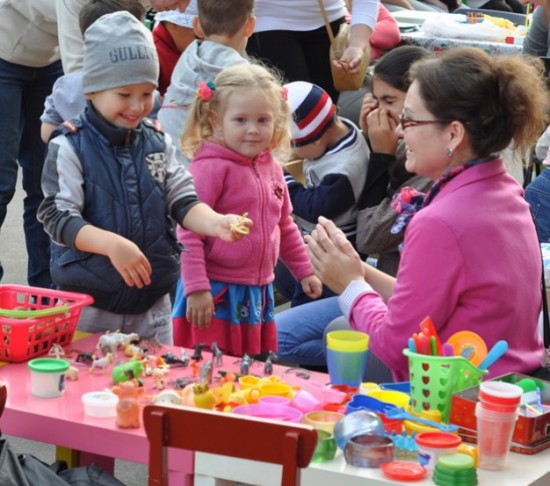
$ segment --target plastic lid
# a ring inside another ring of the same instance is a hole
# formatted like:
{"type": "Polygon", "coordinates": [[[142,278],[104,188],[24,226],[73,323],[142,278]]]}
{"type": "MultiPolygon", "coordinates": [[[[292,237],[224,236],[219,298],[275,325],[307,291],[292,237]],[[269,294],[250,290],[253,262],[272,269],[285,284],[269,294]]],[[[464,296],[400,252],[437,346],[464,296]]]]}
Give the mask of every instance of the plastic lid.
{"type": "Polygon", "coordinates": [[[37,358],[39,359],[34,359],[28,362],[29,369],[35,372],[42,373],[60,373],[69,370],[69,363],[65,360],[53,358],[37,358]]]}
{"type": "Polygon", "coordinates": [[[400,461],[383,463],[380,467],[384,474],[393,479],[405,481],[410,480],[416,480],[425,476],[427,472],[426,468],[417,463],[400,461]]]}
{"type": "Polygon", "coordinates": [[[459,331],[448,338],[447,343],[453,347],[455,356],[465,356],[470,362],[476,366],[480,364],[487,354],[488,350],[485,341],[477,334],[470,331],[459,331]]]}
{"type": "Polygon", "coordinates": [[[81,399],[83,403],[95,406],[102,407],[110,407],[116,405],[119,399],[117,395],[109,391],[92,391],[94,392],[89,392],[82,395],[81,399]]]}
{"type": "Polygon", "coordinates": [[[461,453],[456,453],[452,454],[447,454],[440,456],[437,463],[437,467],[438,467],[450,470],[461,470],[470,469],[475,467],[474,463],[474,459],[469,455],[461,453]]]}
{"type": "Polygon", "coordinates": [[[422,432],[416,435],[416,442],[419,446],[433,448],[447,448],[458,447],[462,441],[461,437],[457,435],[451,433],[445,432],[422,432]]]}
{"type": "Polygon", "coordinates": [[[516,385],[500,381],[487,381],[480,384],[479,393],[480,399],[487,399],[493,402],[506,403],[518,403],[523,393],[523,389],[516,385]]]}

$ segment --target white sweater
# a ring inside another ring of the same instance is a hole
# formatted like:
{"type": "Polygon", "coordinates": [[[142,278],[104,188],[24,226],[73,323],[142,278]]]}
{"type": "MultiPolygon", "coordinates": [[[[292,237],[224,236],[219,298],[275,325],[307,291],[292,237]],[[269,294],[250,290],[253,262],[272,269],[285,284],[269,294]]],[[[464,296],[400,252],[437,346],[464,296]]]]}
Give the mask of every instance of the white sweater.
{"type": "MultiPolygon", "coordinates": [[[[255,32],[275,30],[308,31],[316,29],[324,25],[323,18],[317,0],[256,0],[254,11],[256,18],[256,25],[255,32]]],[[[373,29],[378,16],[379,0],[353,0],[351,24],[364,24],[373,29]]],[[[330,21],[334,21],[345,16],[347,12],[344,0],[323,0],[324,6],[330,21]]]]}
{"type": "Polygon", "coordinates": [[[0,58],[11,63],[31,67],[43,67],[51,64],[59,59],[59,55],[55,6],[53,0],[0,0],[0,58]]]}

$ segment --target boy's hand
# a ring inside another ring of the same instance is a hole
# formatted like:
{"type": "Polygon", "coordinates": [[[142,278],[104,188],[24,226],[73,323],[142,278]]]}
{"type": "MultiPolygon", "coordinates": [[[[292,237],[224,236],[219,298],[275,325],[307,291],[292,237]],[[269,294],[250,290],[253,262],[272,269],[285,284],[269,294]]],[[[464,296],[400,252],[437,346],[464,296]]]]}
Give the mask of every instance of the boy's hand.
{"type": "Polygon", "coordinates": [[[378,102],[371,93],[366,93],[363,99],[361,109],[359,120],[359,124],[361,129],[366,136],[368,133],[368,115],[374,110],[378,108],[378,102]]]}
{"type": "Polygon", "coordinates": [[[377,109],[370,112],[367,117],[368,130],[367,134],[372,150],[377,153],[394,154],[396,153],[399,138],[396,131],[397,125],[396,121],[390,116],[387,110],[381,109],[377,109]]]}
{"type": "Polygon", "coordinates": [[[190,294],[187,298],[187,304],[186,317],[189,322],[200,329],[206,328],[210,326],[213,313],[214,315],[215,308],[212,295],[210,291],[200,291],[190,294]]]}
{"type": "Polygon", "coordinates": [[[240,216],[229,214],[221,216],[215,226],[215,235],[224,241],[229,242],[233,242],[238,241],[247,236],[253,223],[247,216],[247,212],[244,215],[240,216]]]}
{"type": "Polygon", "coordinates": [[[302,289],[307,296],[313,299],[319,298],[322,294],[322,283],[320,279],[315,275],[311,275],[301,280],[302,289]]]}
{"type": "Polygon", "coordinates": [[[107,255],[113,265],[122,277],[127,285],[131,287],[134,286],[141,288],[151,283],[150,277],[152,270],[150,263],[136,244],[123,237],[113,238],[113,241],[109,248],[107,255]]]}

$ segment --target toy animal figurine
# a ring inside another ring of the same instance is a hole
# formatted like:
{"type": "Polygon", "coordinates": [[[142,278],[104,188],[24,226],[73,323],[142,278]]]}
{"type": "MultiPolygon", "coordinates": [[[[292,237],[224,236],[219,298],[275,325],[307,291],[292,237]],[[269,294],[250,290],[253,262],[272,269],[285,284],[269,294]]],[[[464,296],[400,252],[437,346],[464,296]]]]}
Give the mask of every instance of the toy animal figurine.
{"type": "Polygon", "coordinates": [[[145,390],[137,384],[136,380],[131,380],[112,387],[112,392],[116,394],[119,398],[119,399],[116,409],[117,416],[116,421],[117,426],[123,428],[139,428],[141,424],[141,409],[138,398],[143,392],[145,390]]]}
{"type": "Polygon", "coordinates": [[[97,348],[101,350],[105,356],[108,351],[115,355],[119,348],[123,347],[128,344],[139,341],[140,337],[137,333],[133,333],[125,334],[118,331],[112,333],[108,332],[101,336],[98,341],[97,348]]]}
{"type": "Polygon", "coordinates": [[[143,367],[141,361],[132,359],[124,363],[114,367],[111,374],[114,383],[116,384],[120,383],[134,379],[138,379],[142,375],[143,371],[143,367]]]}
{"type": "Polygon", "coordinates": [[[57,358],[55,359],[60,359],[64,357],[65,356],[65,352],[62,347],[58,344],[57,343],[53,343],[49,351],[48,352],[48,356],[51,356],[57,358]]]}
{"type": "Polygon", "coordinates": [[[202,352],[205,346],[205,344],[201,343],[197,343],[199,344],[196,344],[194,349],[194,353],[191,357],[191,359],[197,361],[197,362],[202,360],[203,359],[202,352]]]}
{"type": "Polygon", "coordinates": [[[157,404],[181,405],[185,404],[182,397],[177,391],[171,390],[164,390],[152,398],[152,403],[157,404]]]}
{"type": "Polygon", "coordinates": [[[199,384],[193,385],[194,403],[197,408],[212,409],[214,408],[216,399],[214,394],[207,384],[203,383],[204,384],[199,384]]]}
{"type": "Polygon", "coordinates": [[[197,379],[199,375],[200,367],[200,366],[197,360],[192,360],[190,364],[190,366],[192,370],[192,377],[193,379],[197,379]]]}
{"type": "Polygon", "coordinates": [[[163,357],[166,363],[173,367],[184,367],[188,366],[189,362],[189,358],[187,355],[187,359],[181,359],[169,352],[161,356],[163,357]]]}
{"type": "Polygon", "coordinates": [[[219,367],[223,366],[223,355],[217,344],[217,342],[213,342],[211,345],[211,349],[215,366],[219,367]]]}
{"type": "Polygon", "coordinates": [[[75,360],[76,363],[90,364],[94,361],[94,357],[95,356],[90,353],[82,353],[78,354],[75,360]]]}
{"type": "Polygon", "coordinates": [[[155,368],[152,372],[152,377],[153,389],[163,390],[165,387],[165,375],[167,371],[166,369],[159,368],[155,368]]]}
{"type": "Polygon", "coordinates": [[[243,375],[248,375],[249,373],[250,366],[251,366],[253,362],[253,358],[247,354],[245,354],[241,360],[240,365],[240,374],[243,375]]]}
{"type": "Polygon", "coordinates": [[[269,352],[267,358],[264,365],[264,375],[272,375],[273,371],[273,363],[277,361],[278,357],[274,352],[270,351],[269,352]]]}
{"type": "Polygon", "coordinates": [[[72,381],[77,381],[79,378],[79,371],[76,367],[72,366],[70,366],[66,373],[66,379],[72,381]]]}
{"type": "Polygon", "coordinates": [[[91,372],[92,372],[97,368],[101,369],[104,374],[106,369],[110,364],[111,364],[114,358],[112,353],[108,352],[104,357],[100,358],[94,357],[93,361],[89,370],[91,374],[91,372]]]}
{"type": "Polygon", "coordinates": [[[157,353],[157,352],[162,346],[158,340],[156,332],[153,336],[149,337],[142,337],[140,341],[144,348],[146,348],[149,352],[153,353],[157,353]]]}
{"type": "Polygon", "coordinates": [[[200,368],[199,375],[199,383],[205,383],[210,384],[212,383],[213,375],[213,364],[211,360],[209,360],[203,364],[200,368]]]}
{"type": "Polygon", "coordinates": [[[170,382],[174,387],[177,390],[181,390],[185,388],[185,387],[193,382],[192,378],[186,377],[184,378],[178,378],[170,382]]]}

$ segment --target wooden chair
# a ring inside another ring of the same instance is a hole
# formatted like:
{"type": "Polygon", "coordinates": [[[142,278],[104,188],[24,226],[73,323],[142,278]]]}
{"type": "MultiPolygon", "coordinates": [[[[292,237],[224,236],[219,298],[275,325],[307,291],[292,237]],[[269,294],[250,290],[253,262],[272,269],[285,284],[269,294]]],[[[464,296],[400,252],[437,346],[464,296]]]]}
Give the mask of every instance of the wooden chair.
{"type": "Polygon", "coordinates": [[[150,448],[149,457],[149,486],[166,486],[168,473],[167,448],[171,447],[283,465],[282,486],[296,486],[298,477],[297,468],[306,468],[312,457],[317,441],[317,432],[311,427],[306,425],[272,421],[237,415],[221,413],[187,407],[171,407],[156,405],[146,405],[143,412],[143,421],[150,448]]]}
{"type": "MultiPolygon", "coordinates": [[[[2,416],[7,398],[7,389],[6,384],[0,381],[0,417],[2,416]]],[[[0,438],[2,435],[2,433],[0,429],[0,438]]]]}

